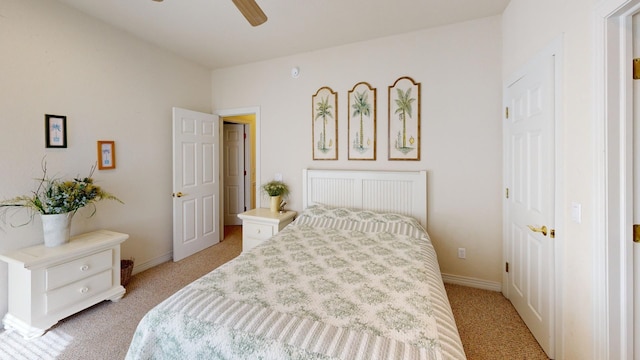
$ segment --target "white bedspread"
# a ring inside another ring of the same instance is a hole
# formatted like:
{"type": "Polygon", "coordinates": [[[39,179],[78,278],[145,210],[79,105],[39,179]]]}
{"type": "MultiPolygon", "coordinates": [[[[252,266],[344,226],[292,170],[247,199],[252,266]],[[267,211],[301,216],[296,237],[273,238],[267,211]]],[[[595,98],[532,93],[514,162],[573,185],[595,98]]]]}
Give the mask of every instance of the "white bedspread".
{"type": "Polygon", "coordinates": [[[415,220],[404,216],[315,206],[306,210],[297,220],[268,241],[190,284],[149,312],[138,326],[128,353],[127,359],[259,359],[465,359],[440,275],[435,253],[426,233],[415,220]]]}

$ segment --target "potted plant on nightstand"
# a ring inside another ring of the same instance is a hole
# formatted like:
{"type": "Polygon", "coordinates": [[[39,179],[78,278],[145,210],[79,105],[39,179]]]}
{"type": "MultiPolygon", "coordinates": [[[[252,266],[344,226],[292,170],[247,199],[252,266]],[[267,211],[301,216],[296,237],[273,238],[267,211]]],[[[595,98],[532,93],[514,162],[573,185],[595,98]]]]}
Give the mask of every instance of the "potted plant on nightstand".
{"type": "Polygon", "coordinates": [[[31,219],[20,226],[28,224],[36,214],[40,214],[42,220],[45,246],[50,247],[61,245],[69,241],[71,220],[73,216],[79,209],[89,205],[95,206],[90,216],[96,213],[95,202],[107,199],[122,202],[115,196],[105,191],[99,186],[95,185],[92,176],[96,166],[92,167],[88,176],[83,178],[75,178],[71,180],[64,180],[47,177],[46,163],[42,162],[43,177],[38,180],[38,187],[30,194],[0,201],[0,216],[4,221],[10,208],[27,208],[31,213],[31,219]]]}
{"type": "Polygon", "coordinates": [[[269,182],[262,185],[263,192],[270,196],[270,210],[273,212],[280,212],[280,205],[283,197],[285,197],[289,194],[289,190],[287,185],[281,181],[273,180],[269,182]]]}

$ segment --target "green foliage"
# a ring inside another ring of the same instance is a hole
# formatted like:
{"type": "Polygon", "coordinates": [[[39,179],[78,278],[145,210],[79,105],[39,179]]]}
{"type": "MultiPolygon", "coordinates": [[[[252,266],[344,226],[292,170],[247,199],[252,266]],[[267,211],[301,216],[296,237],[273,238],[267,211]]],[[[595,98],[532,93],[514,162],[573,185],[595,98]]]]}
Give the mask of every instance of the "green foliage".
{"type": "Polygon", "coordinates": [[[38,186],[31,194],[19,196],[9,199],[0,201],[0,216],[3,221],[9,209],[14,208],[26,208],[31,211],[31,219],[36,214],[60,214],[70,212],[74,212],[88,205],[94,206],[91,216],[96,213],[95,202],[106,199],[113,200],[123,203],[122,201],[112,194],[105,191],[99,186],[94,184],[92,176],[96,166],[92,167],[88,176],[83,178],[75,178],[71,180],[64,180],[47,177],[46,163],[43,162],[43,177],[38,179],[38,186]]]}
{"type": "Polygon", "coordinates": [[[285,196],[289,194],[289,190],[287,185],[284,182],[274,180],[269,182],[262,185],[262,189],[263,191],[264,192],[270,196],[285,196]]]}

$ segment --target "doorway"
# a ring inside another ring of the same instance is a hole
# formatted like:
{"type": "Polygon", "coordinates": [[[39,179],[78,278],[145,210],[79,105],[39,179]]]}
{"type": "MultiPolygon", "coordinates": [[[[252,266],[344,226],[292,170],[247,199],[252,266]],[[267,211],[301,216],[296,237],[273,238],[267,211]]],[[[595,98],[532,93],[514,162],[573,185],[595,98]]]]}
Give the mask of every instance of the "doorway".
{"type": "MultiPolygon", "coordinates": [[[[245,146],[244,167],[246,171],[245,181],[243,183],[243,188],[245,200],[244,202],[247,210],[255,208],[259,191],[257,183],[260,176],[260,156],[259,152],[260,146],[260,107],[248,107],[250,108],[227,109],[214,112],[220,117],[221,129],[223,129],[225,123],[232,124],[242,125],[246,134],[245,146]]],[[[227,175],[224,169],[220,175],[223,182],[221,192],[226,188],[224,180],[227,175]]],[[[221,198],[221,212],[226,213],[224,201],[224,194],[221,198]]],[[[225,146],[223,138],[220,149],[221,156],[223,156],[225,146]]],[[[220,220],[223,227],[226,223],[226,216],[222,216],[220,220]]]]}
{"type": "Polygon", "coordinates": [[[242,224],[241,219],[237,216],[245,211],[250,205],[250,187],[248,184],[250,178],[245,163],[250,166],[250,146],[248,134],[248,125],[225,122],[223,124],[222,138],[223,145],[222,178],[223,186],[222,193],[224,204],[223,208],[224,224],[225,226],[242,224]]]}

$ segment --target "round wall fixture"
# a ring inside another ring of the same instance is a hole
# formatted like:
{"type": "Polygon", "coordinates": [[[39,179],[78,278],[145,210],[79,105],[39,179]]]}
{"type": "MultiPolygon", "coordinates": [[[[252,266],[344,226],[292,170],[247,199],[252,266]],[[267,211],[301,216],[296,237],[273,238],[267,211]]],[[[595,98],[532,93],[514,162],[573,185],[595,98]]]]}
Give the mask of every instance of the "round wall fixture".
{"type": "Polygon", "coordinates": [[[291,74],[292,78],[298,78],[300,73],[300,71],[298,67],[293,67],[291,70],[291,74]]]}

